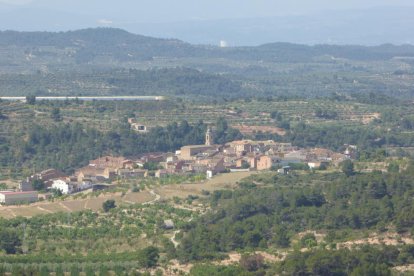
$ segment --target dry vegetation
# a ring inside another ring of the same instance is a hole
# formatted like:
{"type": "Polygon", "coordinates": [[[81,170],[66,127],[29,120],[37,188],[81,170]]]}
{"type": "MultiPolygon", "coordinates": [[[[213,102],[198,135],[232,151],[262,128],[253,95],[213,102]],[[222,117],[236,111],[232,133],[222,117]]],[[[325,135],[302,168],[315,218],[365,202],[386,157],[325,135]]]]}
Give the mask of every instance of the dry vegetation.
{"type": "Polygon", "coordinates": [[[217,176],[210,180],[206,180],[200,183],[192,184],[169,185],[163,186],[155,190],[160,194],[162,198],[170,199],[175,197],[184,198],[188,197],[190,195],[201,195],[203,190],[211,192],[212,191],[222,189],[230,189],[235,187],[238,181],[255,173],[256,172],[238,172],[236,173],[221,174],[217,176]]]}

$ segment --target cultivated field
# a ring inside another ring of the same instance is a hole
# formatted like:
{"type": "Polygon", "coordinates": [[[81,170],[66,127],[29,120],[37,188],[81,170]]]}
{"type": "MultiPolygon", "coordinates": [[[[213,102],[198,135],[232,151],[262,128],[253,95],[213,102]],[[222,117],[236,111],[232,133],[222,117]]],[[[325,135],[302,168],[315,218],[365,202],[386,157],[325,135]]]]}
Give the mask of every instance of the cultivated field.
{"type": "Polygon", "coordinates": [[[98,211],[102,209],[103,202],[109,199],[114,199],[117,205],[124,204],[132,204],[152,202],[156,199],[170,199],[174,197],[186,198],[190,195],[201,195],[202,191],[212,191],[222,189],[229,189],[234,188],[238,181],[255,173],[256,172],[240,172],[219,175],[210,180],[206,180],[200,183],[190,184],[177,184],[161,186],[151,191],[146,190],[134,193],[129,191],[123,195],[120,193],[108,193],[81,199],[75,199],[72,197],[62,201],[48,202],[40,202],[29,205],[15,206],[0,206],[0,217],[7,218],[11,218],[19,216],[28,217],[44,214],[62,212],[73,212],[85,210],[89,210],[98,211]]]}

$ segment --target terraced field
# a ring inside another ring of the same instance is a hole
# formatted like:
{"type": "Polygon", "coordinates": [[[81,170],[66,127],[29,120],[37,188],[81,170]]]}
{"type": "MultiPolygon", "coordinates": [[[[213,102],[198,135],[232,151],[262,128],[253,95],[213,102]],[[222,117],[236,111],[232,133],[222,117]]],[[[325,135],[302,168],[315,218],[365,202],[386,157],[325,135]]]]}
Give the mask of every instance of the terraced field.
{"type": "Polygon", "coordinates": [[[171,199],[174,197],[185,198],[189,195],[201,195],[203,190],[210,191],[234,187],[238,181],[255,173],[256,172],[241,172],[237,173],[223,174],[217,176],[210,180],[206,180],[200,183],[190,184],[184,184],[164,185],[150,191],[146,190],[139,192],[131,192],[129,191],[124,194],[119,193],[108,193],[102,194],[96,197],[85,194],[86,198],[77,198],[72,196],[63,201],[59,200],[52,202],[47,201],[34,203],[34,204],[18,206],[0,206],[0,217],[7,218],[13,218],[18,216],[31,217],[36,215],[61,212],[68,213],[85,210],[90,210],[97,211],[102,210],[102,206],[103,202],[109,199],[115,200],[117,205],[121,205],[140,204],[145,203],[150,204],[161,199],[171,199]]]}
{"type": "MultiPolygon", "coordinates": [[[[188,103],[179,104],[172,99],[163,103],[137,103],[132,105],[127,103],[118,102],[102,103],[86,103],[59,106],[64,121],[72,123],[76,122],[87,125],[93,126],[101,130],[108,130],[121,123],[128,117],[135,116],[137,121],[150,127],[159,125],[164,126],[170,123],[185,120],[192,124],[202,120],[207,123],[213,123],[220,117],[225,117],[229,124],[234,125],[261,126],[275,126],[276,122],[270,115],[275,111],[281,114],[284,119],[291,121],[301,121],[314,125],[325,124],[358,125],[367,124],[376,119],[380,119],[383,112],[394,112],[392,107],[384,105],[373,105],[350,102],[341,102],[313,99],[315,100],[263,101],[237,101],[222,105],[196,105],[188,103]],[[316,117],[315,112],[319,109],[337,113],[336,119],[327,119],[316,117]]],[[[50,115],[53,106],[46,105],[30,106],[17,102],[15,103],[0,103],[0,111],[9,118],[0,122],[0,135],[6,135],[14,132],[17,123],[21,127],[27,127],[34,123],[53,124],[50,115]]],[[[400,106],[398,112],[407,116],[414,115],[414,106],[400,106]]]]}
{"type": "MultiPolygon", "coordinates": [[[[195,123],[201,120],[208,123],[214,123],[220,117],[225,117],[229,124],[234,125],[263,126],[275,126],[275,121],[270,116],[272,112],[276,111],[282,114],[283,118],[293,121],[303,121],[307,123],[316,125],[338,123],[342,125],[356,125],[367,124],[375,119],[379,119],[383,112],[391,111],[391,107],[348,102],[339,102],[324,100],[311,100],[307,101],[254,101],[248,102],[240,101],[218,106],[210,105],[189,107],[180,110],[174,109],[169,110],[167,109],[157,113],[137,112],[137,117],[140,123],[146,124],[150,126],[157,125],[165,125],[174,121],[188,120],[191,123],[195,123]],[[319,118],[314,113],[319,109],[336,112],[337,118],[330,120],[319,118]]],[[[402,107],[402,111],[407,115],[414,115],[414,107],[402,107]]]]}
{"type": "Polygon", "coordinates": [[[132,204],[149,202],[154,199],[154,196],[147,191],[136,193],[128,193],[124,196],[119,193],[114,194],[112,193],[104,194],[97,197],[90,197],[82,199],[76,199],[70,198],[64,201],[46,202],[39,202],[34,204],[18,206],[0,206],[0,217],[9,218],[18,217],[16,216],[31,217],[36,215],[61,212],[73,212],[85,210],[90,210],[97,211],[102,209],[102,203],[109,199],[114,199],[118,204],[132,204]]]}

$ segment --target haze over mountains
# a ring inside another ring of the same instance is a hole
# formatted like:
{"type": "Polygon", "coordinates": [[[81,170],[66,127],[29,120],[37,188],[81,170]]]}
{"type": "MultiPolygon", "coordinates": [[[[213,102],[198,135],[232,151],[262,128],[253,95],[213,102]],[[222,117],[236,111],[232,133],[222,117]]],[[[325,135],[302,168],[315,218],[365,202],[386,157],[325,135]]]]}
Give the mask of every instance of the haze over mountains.
{"type": "MultiPolygon", "coordinates": [[[[216,45],[222,40],[227,41],[230,46],[249,46],[281,41],[286,42],[306,44],[343,44],[376,45],[385,43],[402,44],[414,44],[414,6],[399,6],[375,7],[360,5],[346,6],[341,9],[331,9],[329,4],[326,8],[312,9],[310,4],[296,9],[285,6],[278,9],[278,5],[268,4],[270,11],[265,11],[262,6],[243,3],[230,11],[234,1],[229,1],[221,5],[214,3],[208,5],[181,0],[175,5],[160,0],[150,4],[148,1],[140,1],[139,5],[125,1],[117,9],[105,3],[83,3],[75,1],[65,5],[46,0],[40,1],[17,1],[25,5],[10,5],[3,2],[14,2],[2,0],[0,4],[0,25],[2,30],[37,31],[63,31],[94,27],[112,27],[124,29],[133,33],[163,38],[176,38],[190,43],[216,45]],[[154,12],[154,6],[158,3],[159,9],[154,12]]],[[[393,5],[403,4],[406,2],[396,1],[393,5]]]]}

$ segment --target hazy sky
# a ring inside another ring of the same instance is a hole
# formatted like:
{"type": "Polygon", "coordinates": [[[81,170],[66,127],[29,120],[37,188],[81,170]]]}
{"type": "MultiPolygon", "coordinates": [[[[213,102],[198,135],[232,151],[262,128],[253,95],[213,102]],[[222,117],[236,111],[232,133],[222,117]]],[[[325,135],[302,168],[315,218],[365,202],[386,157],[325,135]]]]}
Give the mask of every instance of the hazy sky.
{"type": "Polygon", "coordinates": [[[0,3],[9,5],[8,9],[19,8],[37,9],[42,8],[80,14],[87,14],[108,21],[118,21],[123,19],[138,22],[166,22],[197,19],[203,20],[229,18],[252,17],[262,17],[279,15],[302,14],[326,10],[349,9],[358,9],[376,6],[392,5],[393,6],[414,6],[414,0],[302,0],[193,0],[80,0],[0,0],[0,3]]]}
{"type": "Polygon", "coordinates": [[[216,44],[225,39],[231,45],[255,45],[278,41],[311,44],[326,43],[375,45],[388,42],[397,44],[412,43],[414,31],[414,0],[115,0],[0,0],[0,30],[39,31],[59,31],[74,30],[92,27],[109,27],[120,28],[133,33],[164,38],[177,38],[188,42],[200,44],[216,44]]]}

